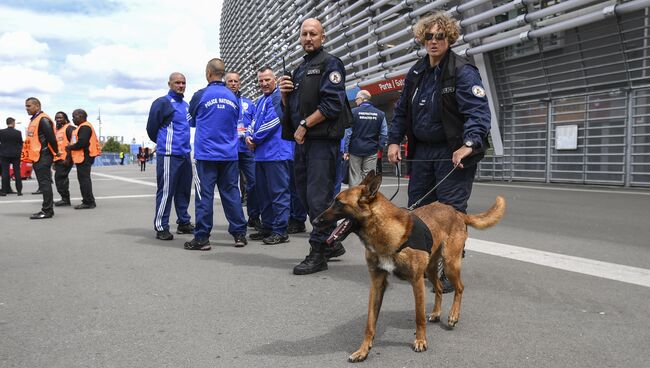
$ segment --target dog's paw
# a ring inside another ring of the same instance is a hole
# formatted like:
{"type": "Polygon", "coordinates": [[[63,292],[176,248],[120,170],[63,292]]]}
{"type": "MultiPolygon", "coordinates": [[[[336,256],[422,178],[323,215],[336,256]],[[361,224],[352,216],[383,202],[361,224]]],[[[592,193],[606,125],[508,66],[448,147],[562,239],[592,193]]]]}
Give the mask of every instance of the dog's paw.
{"type": "Polygon", "coordinates": [[[359,349],[348,357],[348,361],[352,363],[361,362],[365,360],[367,358],[368,354],[368,350],[360,349],[359,349]]]}
{"type": "Polygon", "coordinates": [[[451,329],[452,328],[458,323],[458,317],[449,316],[448,321],[448,325],[451,329]]]}
{"type": "Polygon", "coordinates": [[[422,352],[427,350],[427,343],[425,339],[416,339],[414,342],[412,347],[413,351],[418,352],[422,352]]]}
{"type": "Polygon", "coordinates": [[[440,314],[436,315],[432,313],[431,313],[428,318],[428,321],[431,323],[435,323],[440,322],[440,314]]]}

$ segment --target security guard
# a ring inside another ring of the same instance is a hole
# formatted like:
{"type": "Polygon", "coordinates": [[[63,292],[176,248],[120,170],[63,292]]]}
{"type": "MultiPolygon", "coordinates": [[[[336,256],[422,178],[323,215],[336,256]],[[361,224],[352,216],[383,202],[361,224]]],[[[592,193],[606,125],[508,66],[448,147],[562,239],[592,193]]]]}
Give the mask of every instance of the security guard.
{"type": "Polygon", "coordinates": [[[195,211],[196,225],[193,239],[183,245],[187,250],[211,250],[209,239],[213,223],[213,201],[215,184],[217,185],[226,217],[229,223],[228,231],[234,238],[236,248],[246,246],[246,222],[241,204],[241,199],[238,187],[238,139],[237,128],[240,112],[239,101],[233,92],[227,88],[222,80],[225,74],[225,63],[220,59],[214,58],[206,65],[206,77],[208,86],[196,92],[190,102],[190,126],[196,127],[194,143],[194,153],[198,178],[197,193],[195,201],[195,211]]]}
{"type": "Polygon", "coordinates": [[[39,188],[43,195],[42,207],[41,211],[30,216],[31,219],[41,219],[50,218],[54,216],[53,205],[53,199],[51,167],[53,162],[53,158],[60,156],[55,134],[55,126],[51,119],[48,115],[41,111],[41,103],[37,98],[33,97],[26,98],[25,107],[27,112],[31,117],[21,155],[21,161],[29,162],[33,163],[33,169],[36,174],[39,188]]]}
{"type": "Polygon", "coordinates": [[[385,145],[387,136],[387,124],[384,113],[372,105],[370,101],[371,95],[367,90],[362,90],[357,93],[355,100],[358,106],[351,110],[354,117],[354,123],[353,128],[348,128],[346,135],[344,159],[349,161],[349,186],[357,186],[369,172],[376,169],[378,153],[385,145]]]}
{"type": "Polygon", "coordinates": [[[256,106],[251,100],[241,94],[240,89],[241,85],[239,72],[230,71],[225,74],[225,81],[226,85],[239,99],[241,110],[237,127],[239,143],[238,148],[238,163],[240,174],[242,174],[246,185],[241,189],[242,197],[242,203],[246,203],[248,217],[247,226],[254,228],[261,228],[260,215],[260,210],[255,188],[256,181],[255,174],[256,168],[254,154],[248,147],[245,141],[245,136],[247,131],[250,127],[256,111],[256,106]]]}
{"type": "MultiPolygon", "coordinates": [[[[415,38],[426,47],[427,54],[410,69],[405,79],[404,87],[396,107],[388,138],[389,147],[388,151],[389,161],[395,163],[401,160],[399,145],[404,137],[408,137],[408,158],[413,160],[411,164],[411,177],[408,190],[408,200],[409,206],[419,200],[432,188],[440,183],[435,192],[424,199],[421,205],[438,201],[452,206],[459,211],[465,212],[477,167],[476,163],[483,157],[488,145],[487,136],[490,129],[491,116],[487,98],[477,68],[467,60],[456,55],[449,47],[459,38],[459,28],[456,21],[444,13],[439,12],[420,19],[414,28],[415,38]],[[447,180],[441,180],[451,172],[447,180]]],[[[442,277],[445,292],[451,291],[449,281],[442,277]]]]}
{"type": "Polygon", "coordinates": [[[190,150],[189,104],[183,100],[186,86],[186,79],[183,74],[175,72],[170,74],[168,82],[169,90],[167,94],[155,100],[150,109],[147,125],[147,132],[150,139],[156,143],[157,151],[156,169],[157,177],[156,208],[154,219],[154,229],[156,233],[156,238],[162,240],[172,240],[173,236],[169,231],[169,219],[173,200],[177,217],[177,234],[192,234],[194,229],[188,210],[191,193],[192,177],[192,170],[190,150]]]}
{"type": "Polygon", "coordinates": [[[293,143],[282,139],[281,134],[282,130],[280,121],[282,116],[280,93],[276,86],[276,78],[273,71],[270,67],[263,67],[258,72],[258,82],[263,94],[257,102],[257,110],[254,118],[251,132],[247,134],[246,142],[250,149],[254,150],[256,170],[256,191],[262,215],[262,229],[257,233],[250,235],[251,240],[261,240],[266,244],[280,244],[288,241],[287,229],[290,212],[289,163],[293,153],[293,143]]]}
{"type": "Polygon", "coordinates": [[[54,206],[71,206],[69,187],[69,174],[73,166],[71,158],[69,158],[65,149],[69,144],[72,134],[75,129],[74,125],[70,124],[67,114],[62,111],[60,111],[55,114],[56,128],[56,136],[58,149],[61,154],[59,157],[54,158],[54,168],[55,172],[54,176],[54,180],[57,191],[61,197],[61,200],[54,202],[54,206]]]}
{"type": "Polygon", "coordinates": [[[77,170],[77,177],[79,184],[82,197],[82,203],[73,207],[76,209],[92,209],[96,207],[95,199],[93,194],[91,176],[91,169],[96,157],[101,155],[101,150],[99,141],[93,127],[87,120],[87,113],[82,109],[75,109],[72,114],[74,124],[78,127],[73,131],[70,144],[66,149],[71,156],[77,170]]]}
{"type": "MultiPolygon", "coordinates": [[[[300,43],[306,54],[303,62],[293,73],[291,77],[281,76],[279,85],[285,112],[283,120],[283,138],[296,141],[294,160],[295,180],[298,193],[312,221],[327,208],[333,197],[336,172],[336,164],[341,140],[352,119],[345,91],[345,68],[341,60],[327,53],[322,47],[325,37],[322,25],[317,19],[309,18],[302,23],[300,31],[300,43]]],[[[311,250],[305,260],[294,268],[294,274],[301,275],[327,270],[327,259],[345,254],[345,250],[340,243],[336,243],[331,247],[327,247],[325,242],[333,228],[322,229],[314,228],[310,235],[311,250]]]]}

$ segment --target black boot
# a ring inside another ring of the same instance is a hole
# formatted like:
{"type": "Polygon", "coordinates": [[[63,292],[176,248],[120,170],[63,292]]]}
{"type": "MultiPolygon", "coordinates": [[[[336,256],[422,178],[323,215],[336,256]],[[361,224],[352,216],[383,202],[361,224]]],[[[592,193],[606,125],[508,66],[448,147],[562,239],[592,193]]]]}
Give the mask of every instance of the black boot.
{"type": "Polygon", "coordinates": [[[310,252],[304,260],[298,265],[294,267],[293,272],[296,275],[303,275],[312,274],[318,272],[323,271],[328,269],[326,260],[323,249],[324,245],[320,244],[316,245],[312,244],[310,252]]]}

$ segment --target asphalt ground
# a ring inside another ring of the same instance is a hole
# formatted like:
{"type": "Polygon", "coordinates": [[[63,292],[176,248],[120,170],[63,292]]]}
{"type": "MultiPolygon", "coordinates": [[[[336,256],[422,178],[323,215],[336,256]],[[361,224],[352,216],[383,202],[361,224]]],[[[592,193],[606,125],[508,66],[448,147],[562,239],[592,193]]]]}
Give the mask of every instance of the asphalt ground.
{"type": "MultiPolygon", "coordinates": [[[[40,209],[40,197],[28,194],[36,189],[36,180],[24,181],[24,197],[0,196],[0,367],[348,367],[347,358],[362,342],[367,310],[368,278],[362,246],[354,234],[345,241],[347,254],[330,262],[328,271],[306,276],[294,276],[290,270],[308,253],[307,234],[292,236],[290,243],[272,246],[250,241],[246,248],[234,248],[219,201],[215,201],[215,223],[209,252],[186,251],[181,247],[192,235],[177,235],[169,242],[157,241],[152,226],[155,202],[155,171],[152,164],[144,174],[135,166],[93,167],[93,185],[98,207],[92,210],[57,208],[54,219],[33,221],[28,216],[40,209]]],[[[502,223],[485,231],[471,230],[462,272],[465,287],[460,322],[452,331],[443,324],[427,324],[428,352],[416,353],[410,349],[415,329],[412,289],[408,284],[391,276],[380,315],[374,347],[361,367],[647,367],[650,360],[650,285],[647,281],[650,270],[650,191],[641,189],[477,182],[470,201],[469,212],[485,211],[499,193],[505,197],[509,207],[502,223]],[[538,264],[534,255],[527,263],[496,253],[499,247],[514,246],[523,251],[544,251],[545,257],[570,256],[576,261],[559,267],[538,264]],[[620,282],[607,275],[590,275],[579,272],[581,263],[594,261],[615,272],[626,265],[632,270],[631,281],[620,282]],[[476,248],[479,240],[491,242],[494,251],[476,248]]],[[[74,170],[70,175],[73,204],[81,202],[74,170]]],[[[389,196],[397,189],[395,178],[385,178],[382,191],[389,196]]],[[[402,206],[407,202],[405,180],[395,201],[402,206]]],[[[450,306],[451,296],[443,297],[443,322],[450,306]]],[[[427,294],[427,311],[432,308],[433,294],[427,294]]]]}

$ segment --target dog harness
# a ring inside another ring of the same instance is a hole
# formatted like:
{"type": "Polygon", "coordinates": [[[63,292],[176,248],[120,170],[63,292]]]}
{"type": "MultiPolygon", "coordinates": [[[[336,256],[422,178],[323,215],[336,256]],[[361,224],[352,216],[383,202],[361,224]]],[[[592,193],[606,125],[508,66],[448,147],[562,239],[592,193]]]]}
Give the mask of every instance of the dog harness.
{"type": "Polygon", "coordinates": [[[431,250],[433,242],[433,238],[431,233],[429,229],[423,221],[416,215],[411,212],[409,214],[413,222],[413,226],[408,238],[405,243],[402,244],[396,253],[398,253],[405,248],[409,247],[413,249],[425,251],[431,254],[431,250]]]}

